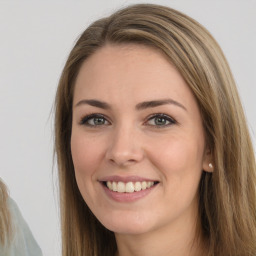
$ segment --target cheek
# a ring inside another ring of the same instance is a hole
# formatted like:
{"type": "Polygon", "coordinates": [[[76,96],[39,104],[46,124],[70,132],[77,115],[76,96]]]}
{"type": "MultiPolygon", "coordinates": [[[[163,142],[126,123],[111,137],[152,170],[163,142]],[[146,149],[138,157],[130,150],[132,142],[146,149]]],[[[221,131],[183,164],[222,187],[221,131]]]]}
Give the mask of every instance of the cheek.
{"type": "Polygon", "coordinates": [[[71,152],[76,176],[81,175],[86,176],[91,175],[95,172],[94,171],[99,163],[99,159],[101,158],[101,153],[100,149],[101,149],[97,143],[97,141],[92,138],[88,139],[88,138],[78,133],[73,132],[71,138],[71,152]]]}
{"type": "Polygon", "coordinates": [[[198,187],[202,173],[203,143],[195,139],[189,139],[186,137],[179,136],[179,138],[173,138],[168,141],[167,139],[166,143],[156,144],[154,158],[152,157],[154,164],[163,176],[163,186],[165,193],[165,199],[168,203],[171,213],[173,210],[174,205],[178,215],[181,214],[183,210],[184,210],[192,205],[196,207],[198,187]]]}
{"type": "Polygon", "coordinates": [[[201,136],[195,136],[193,137],[184,135],[182,137],[179,133],[179,136],[173,136],[167,139],[160,141],[154,143],[154,148],[151,147],[151,152],[149,149],[150,158],[153,163],[162,173],[165,177],[165,179],[170,181],[178,186],[184,183],[189,183],[193,179],[196,183],[201,176],[202,170],[204,147],[204,142],[201,136]]]}

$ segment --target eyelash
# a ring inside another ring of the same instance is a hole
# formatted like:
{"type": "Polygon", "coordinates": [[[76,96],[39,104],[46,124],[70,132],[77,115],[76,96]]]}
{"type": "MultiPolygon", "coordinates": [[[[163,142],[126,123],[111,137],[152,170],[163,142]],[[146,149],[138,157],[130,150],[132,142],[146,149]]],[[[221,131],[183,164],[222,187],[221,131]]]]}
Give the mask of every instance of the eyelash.
{"type": "Polygon", "coordinates": [[[171,117],[165,114],[161,113],[157,113],[152,115],[147,118],[146,125],[151,126],[155,126],[157,128],[164,128],[172,125],[177,123],[177,121],[171,117]],[[168,124],[164,123],[166,124],[158,125],[156,123],[156,118],[159,118],[168,122],[169,122],[168,124]],[[153,125],[151,124],[147,124],[149,121],[154,120],[155,118],[155,121],[153,125]]]}
{"type": "MultiPolygon", "coordinates": [[[[103,125],[96,124],[92,125],[94,124],[89,124],[89,121],[97,118],[101,119],[105,119],[103,120],[108,122],[109,123],[110,123],[106,118],[104,115],[100,114],[90,114],[88,115],[87,115],[82,118],[81,119],[80,123],[81,125],[85,125],[91,127],[101,126],[103,125]]],[[[105,123],[104,125],[106,125],[105,123]]]]}
{"type": "MultiPolygon", "coordinates": [[[[177,123],[177,121],[169,116],[165,114],[161,113],[157,113],[148,117],[144,123],[145,125],[154,127],[159,128],[164,128],[172,125],[177,123]],[[164,124],[157,125],[156,122],[156,118],[160,118],[160,119],[165,121],[165,123],[164,124]],[[149,124],[149,121],[154,120],[155,118],[154,124],[149,124]],[[169,123],[166,124],[166,122],[167,122],[169,123]]],[[[80,124],[83,125],[90,127],[96,127],[105,126],[111,124],[111,123],[104,115],[100,114],[89,114],[82,118],[81,119],[80,124]],[[96,118],[101,119],[105,122],[107,122],[107,124],[95,124],[95,120],[96,118]],[[90,124],[89,121],[94,119],[94,124],[90,124]]]]}

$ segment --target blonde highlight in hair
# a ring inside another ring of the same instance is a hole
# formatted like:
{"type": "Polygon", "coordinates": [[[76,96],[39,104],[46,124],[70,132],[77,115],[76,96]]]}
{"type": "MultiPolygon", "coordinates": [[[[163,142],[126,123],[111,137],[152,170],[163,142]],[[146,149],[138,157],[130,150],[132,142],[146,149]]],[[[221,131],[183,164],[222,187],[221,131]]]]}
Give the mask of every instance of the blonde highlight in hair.
{"type": "Polygon", "coordinates": [[[157,5],[141,4],[125,8],[106,18],[97,21],[87,28],[77,41],[68,58],[60,79],[56,97],[55,136],[55,148],[58,162],[62,228],[63,256],[75,255],[80,256],[113,256],[116,250],[116,243],[113,233],[102,226],[91,212],[82,197],[76,184],[70,146],[73,94],[76,77],[83,62],[97,50],[107,44],[142,44],[161,50],[181,74],[194,94],[200,108],[206,136],[207,145],[213,157],[214,173],[203,172],[199,188],[200,200],[199,205],[200,221],[199,226],[208,246],[206,255],[231,256],[252,256],[256,254],[256,176],[255,157],[244,114],[232,74],[225,58],[220,48],[209,32],[193,19],[173,9],[157,5]]]}
{"type": "Polygon", "coordinates": [[[1,179],[0,180],[0,244],[4,246],[4,247],[9,245],[12,238],[13,233],[12,232],[12,227],[11,216],[8,205],[8,193],[6,185],[3,183],[1,179]]]}

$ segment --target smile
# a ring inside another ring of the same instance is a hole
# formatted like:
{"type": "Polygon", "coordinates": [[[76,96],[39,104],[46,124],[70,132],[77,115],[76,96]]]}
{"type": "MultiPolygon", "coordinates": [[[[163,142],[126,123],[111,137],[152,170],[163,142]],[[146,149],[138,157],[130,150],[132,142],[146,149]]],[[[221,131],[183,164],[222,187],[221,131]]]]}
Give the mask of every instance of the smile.
{"type": "Polygon", "coordinates": [[[159,182],[147,181],[141,181],[143,182],[138,181],[134,182],[130,181],[125,183],[126,182],[118,181],[106,181],[108,182],[104,182],[105,186],[110,190],[114,192],[123,193],[132,193],[137,192],[151,188],[153,186],[159,182]]]}

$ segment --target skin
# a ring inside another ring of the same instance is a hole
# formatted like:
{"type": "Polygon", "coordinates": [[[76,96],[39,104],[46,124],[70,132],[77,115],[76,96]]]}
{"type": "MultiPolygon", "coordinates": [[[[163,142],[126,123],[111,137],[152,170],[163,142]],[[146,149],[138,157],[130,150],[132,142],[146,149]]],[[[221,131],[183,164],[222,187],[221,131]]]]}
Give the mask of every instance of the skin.
{"type": "Polygon", "coordinates": [[[202,171],[211,171],[209,164],[211,157],[205,144],[204,131],[198,106],[192,93],[182,77],[169,61],[158,50],[145,46],[129,44],[131,45],[107,45],[98,50],[83,63],[77,78],[74,91],[71,148],[77,184],[85,201],[95,215],[104,226],[114,232],[116,237],[119,256],[138,255],[143,256],[176,255],[174,256],[200,255],[202,246],[200,239],[193,244],[197,227],[198,207],[198,187],[202,171]],[[138,176],[159,182],[144,198],[130,202],[117,202],[107,195],[101,182],[104,177],[115,175],[122,177],[138,176]],[[157,106],[148,105],[138,108],[139,103],[167,99],[169,101],[157,106]],[[92,99],[106,103],[108,108],[104,105],[98,106],[84,101],[92,99]],[[85,122],[85,117],[92,114],[100,114],[104,116],[99,119],[93,117],[85,122]],[[154,115],[161,113],[167,116],[159,121],[154,115]]]}

